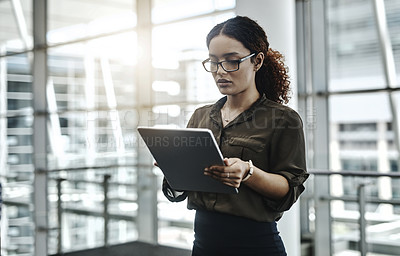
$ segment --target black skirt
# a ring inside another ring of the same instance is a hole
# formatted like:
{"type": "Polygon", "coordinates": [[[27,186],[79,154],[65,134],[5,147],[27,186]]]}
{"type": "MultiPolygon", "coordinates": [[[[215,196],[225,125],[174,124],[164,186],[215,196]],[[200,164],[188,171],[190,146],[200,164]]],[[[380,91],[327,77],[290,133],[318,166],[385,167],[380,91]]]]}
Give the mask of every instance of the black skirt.
{"type": "Polygon", "coordinates": [[[276,222],[258,222],[249,219],[221,213],[201,210],[197,210],[196,213],[194,230],[195,232],[195,238],[192,252],[192,256],[286,256],[284,245],[277,229],[276,222]]]}

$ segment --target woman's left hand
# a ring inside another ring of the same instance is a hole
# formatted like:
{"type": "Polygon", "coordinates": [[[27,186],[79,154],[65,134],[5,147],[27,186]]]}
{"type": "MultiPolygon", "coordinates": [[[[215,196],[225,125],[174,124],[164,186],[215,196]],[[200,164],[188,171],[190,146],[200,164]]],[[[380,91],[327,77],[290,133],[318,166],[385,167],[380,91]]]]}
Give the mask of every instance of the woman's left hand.
{"type": "Polygon", "coordinates": [[[237,188],[239,188],[243,178],[249,170],[249,166],[247,162],[245,162],[238,158],[225,158],[224,160],[225,166],[212,166],[204,170],[204,174],[213,178],[220,181],[225,184],[237,188]]]}

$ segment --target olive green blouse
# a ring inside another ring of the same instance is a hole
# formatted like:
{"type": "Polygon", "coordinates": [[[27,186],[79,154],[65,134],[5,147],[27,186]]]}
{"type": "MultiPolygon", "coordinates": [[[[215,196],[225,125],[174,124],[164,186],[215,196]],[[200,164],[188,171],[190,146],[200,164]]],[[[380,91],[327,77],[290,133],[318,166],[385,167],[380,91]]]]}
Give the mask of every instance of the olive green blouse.
{"type": "Polygon", "coordinates": [[[163,192],[170,201],[181,201],[188,197],[187,209],[201,209],[221,212],[244,217],[263,222],[270,222],[279,220],[285,211],[293,205],[304,190],[303,184],[309,175],[306,171],[305,148],[303,125],[300,117],[295,111],[288,107],[274,102],[268,99],[263,95],[247,110],[242,113],[223,128],[220,110],[226,101],[226,96],[212,105],[208,105],[197,109],[192,116],[188,124],[189,128],[207,128],[212,131],[224,157],[230,158],[236,157],[246,161],[251,160],[255,166],[267,172],[279,174],[286,178],[289,184],[289,191],[285,197],[279,200],[274,200],[261,195],[244,184],[240,186],[238,194],[224,194],[187,191],[183,192],[173,191],[164,178],[163,187],[163,192]]]}

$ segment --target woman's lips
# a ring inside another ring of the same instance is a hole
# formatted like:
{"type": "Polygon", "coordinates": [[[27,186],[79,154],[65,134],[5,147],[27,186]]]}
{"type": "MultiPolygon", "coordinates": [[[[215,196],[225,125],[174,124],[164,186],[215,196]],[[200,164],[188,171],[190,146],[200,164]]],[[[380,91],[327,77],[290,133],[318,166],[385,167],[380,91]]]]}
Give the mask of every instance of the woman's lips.
{"type": "Polygon", "coordinates": [[[224,87],[229,86],[232,82],[228,80],[224,79],[218,79],[217,81],[217,85],[220,87],[224,87]]]}

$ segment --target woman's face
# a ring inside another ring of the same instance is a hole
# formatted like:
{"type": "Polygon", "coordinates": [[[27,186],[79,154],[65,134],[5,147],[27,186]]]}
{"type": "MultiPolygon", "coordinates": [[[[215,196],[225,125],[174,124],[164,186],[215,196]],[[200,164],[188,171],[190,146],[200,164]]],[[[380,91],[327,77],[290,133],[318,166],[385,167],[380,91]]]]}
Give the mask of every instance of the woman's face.
{"type": "MultiPolygon", "coordinates": [[[[212,74],[220,92],[225,95],[235,95],[246,92],[249,90],[256,90],[255,77],[256,71],[255,64],[251,62],[250,57],[239,64],[239,70],[231,72],[226,72],[219,64],[217,72],[213,72],[212,74]]],[[[209,57],[211,61],[216,62],[234,60],[238,60],[251,54],[249,50],[243,46],[243,44],[235,39],[222,35],[218,35],[211,40],[209,46],[209,57]]]]}

